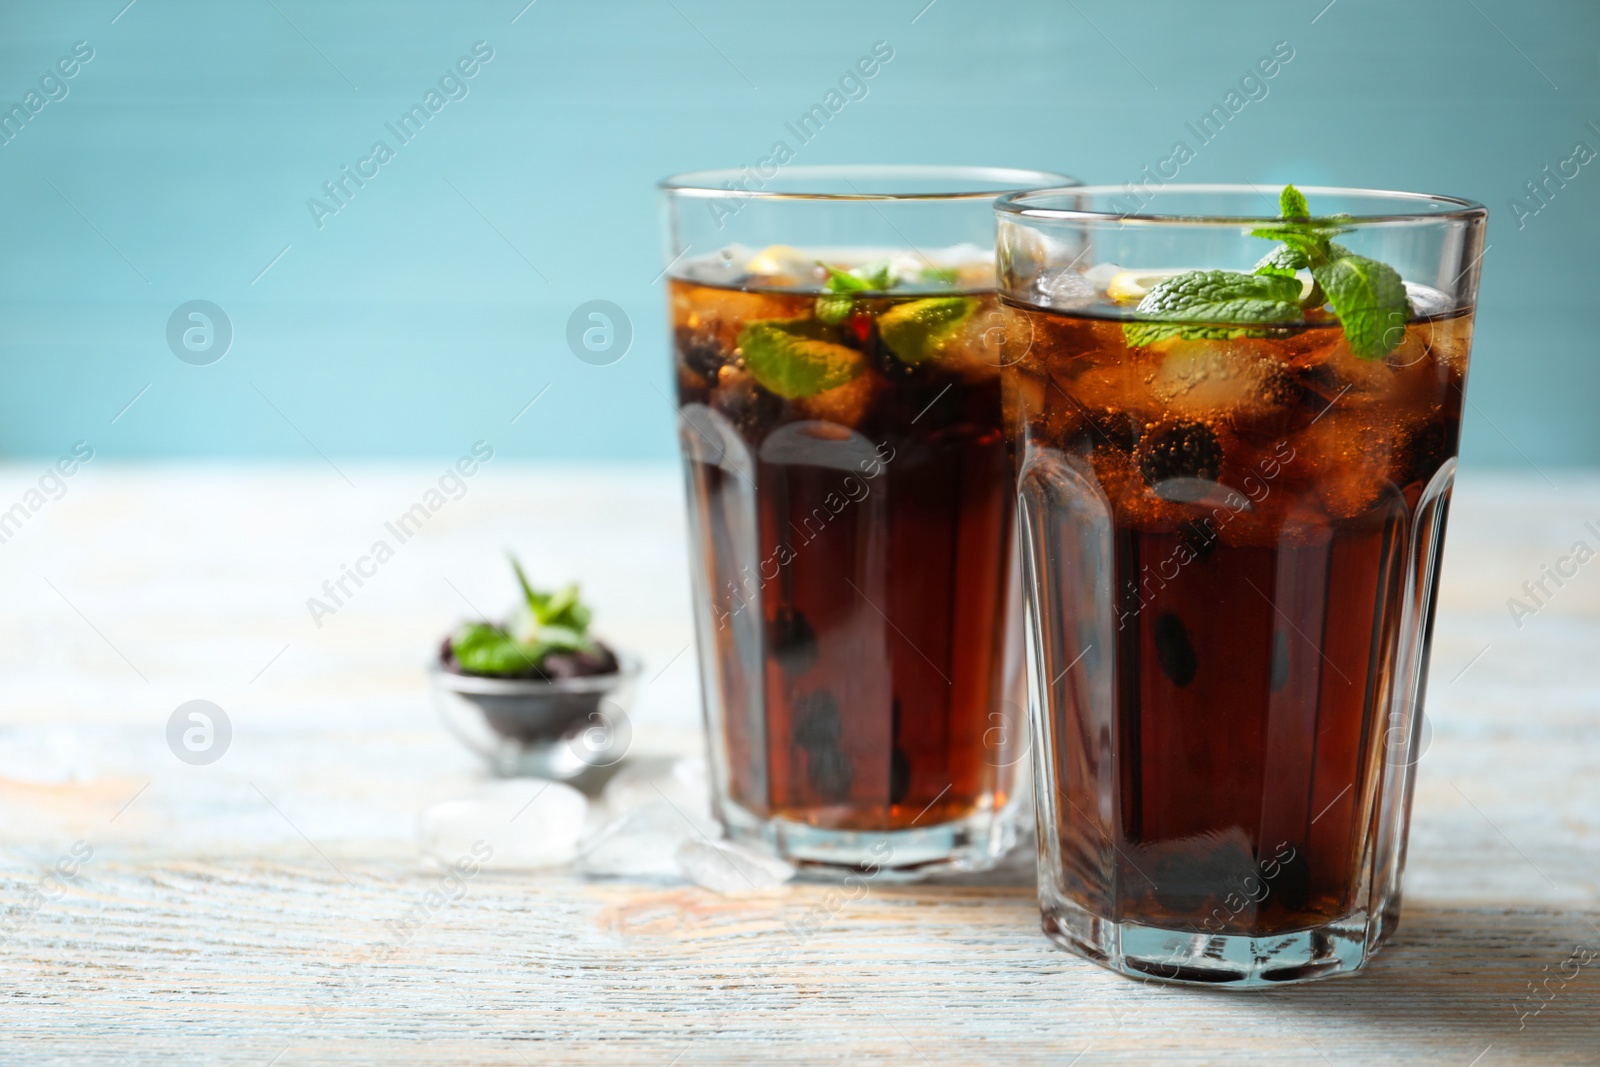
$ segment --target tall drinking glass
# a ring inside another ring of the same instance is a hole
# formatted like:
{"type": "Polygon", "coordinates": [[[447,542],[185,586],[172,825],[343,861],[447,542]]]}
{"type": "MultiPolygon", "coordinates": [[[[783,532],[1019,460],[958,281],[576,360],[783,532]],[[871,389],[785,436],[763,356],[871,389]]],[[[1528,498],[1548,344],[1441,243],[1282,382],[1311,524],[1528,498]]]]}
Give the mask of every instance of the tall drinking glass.
{"type": "Polygon", "coordinates": [[[1280,207],[1251,185],[1142,188],[1089,187],[1013,195],[998,202],[1001,294],[1008,311],[1005,385],[1018,472],[1031,699],[1037,738],[1040,897],[1045,932],[1068,949],[1129,975],[1203,984],[1270,985],[1355,971],[1396,926],[1441,547],[1454,473],[1486,212],[1479,204],[1443,197],[1343,189],[1284,190],[1280,207]]]}
{"type": "Polygon", "coordinates": [[[994,863],[1014,841],[1026,772],[1019,595],[1013,545],[1014,484],[1002,431],[992,200],[1006,191],[1071,182],[1055,174],[1010,170],[924,167],[790,167],[769,178],[738,170],[681,175],[661,182],[677,407],[687,482],[698,645],[716,808],[731,839],[764,843],[791,862],[835,873],[907,878],[940,868],[976,869],[994,863]]]}

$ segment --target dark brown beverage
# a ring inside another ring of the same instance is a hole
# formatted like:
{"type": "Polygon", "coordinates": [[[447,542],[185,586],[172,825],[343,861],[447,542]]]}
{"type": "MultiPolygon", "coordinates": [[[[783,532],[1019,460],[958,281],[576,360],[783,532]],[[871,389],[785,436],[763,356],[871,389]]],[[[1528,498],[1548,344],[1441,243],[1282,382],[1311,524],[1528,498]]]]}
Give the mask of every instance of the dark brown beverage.
{"type": "Polygon", "coordinates": [[[838,831],[891,831],[930,828],[1000,811],[1009,802],[1019,723],[1002,712],[1002,699],[1020,670],[1012,590],[1014,485],[1002,431],[999,369],[981,341],[998,317],[988,264],[937,273],[936,287],[827,293],[829,272],[800,257],[762,269],[763,253],[742,278],[715,285],[677,278],[670,283],[677,384],[688,477],[697,586],[706,700],[732,828],[771,822],[838,831]]]}
{"type": "Polygon", "coordinates": [[[1431,612],[1406,640],[1403,616],[1433,575],[1413,573],[1410,545],[1440,534],[1458,437],[1471,314],[1412,318],[1398,347],[1382,358],[1357,358],[1333,316],[1314,308],[1299,325],[1232,339],[1177,339],[1132,347],[1108,302],[1066,312],[1019,306],[1010,333],[1030,342],[1006,381],[1026,516],[1023,538],[1040,586],[1061,591],[1037,614],[1035,640],[1049,669],[1041,696],[1052,718],[1055,822],[1059,894],[1096,917],[1198,934],[1269,935],[1332,923],[1365,907],[1391,704],[1431,627],[1431,612]]]}

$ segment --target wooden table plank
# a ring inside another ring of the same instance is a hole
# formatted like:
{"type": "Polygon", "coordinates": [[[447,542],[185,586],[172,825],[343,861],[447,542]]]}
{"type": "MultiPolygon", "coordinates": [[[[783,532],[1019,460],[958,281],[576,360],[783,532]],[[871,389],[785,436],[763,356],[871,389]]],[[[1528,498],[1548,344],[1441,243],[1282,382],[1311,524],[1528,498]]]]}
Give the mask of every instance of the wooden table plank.
{"type": "MultiPolygon", "coordinates": [[[[434,718],[419,668],[432,642],[475,602],[495,610],[509,602],[502,548],[513,547],[543,576],[584,578],[604,631],[651,663],[634,717],[636,754],[694,752],[700,746],[678,481],[673,469],[488,468],[320,629],[303,602],[438,476],[432,467],[347,467],[355,490],[324,469],[89,468],[0,550],[7,660],[0,727],[0,1063],[696,1063],[801,1062],[1431,1064],[1600,1064],[1600,966],[1559,983],[1560,968],[1577,947],[1600,951],[1600,692],[1592,666],[1600,624],[1600,585],[1587,564],[1518,629],[1505,602],[1570,547],[1600,510],[1600,480],[1558,471],[1559,492],[1538,481],[1467,473],[1452,517],[1429,707],[1433,736],[1422,765],[1401,935],[1365,975],[1260,994],[1164,988],[1116,977],[1053,948],[1040,936],[1027,857],[989,875],[914,886],[873,884],[863,899],[842,903],[815,884],[729,899],[677,882],[480,871],[447,906],[425,907],[440,875],[420,862],[413,826],[422,803],[472,787],[480,772],[434,718]],[[234,722],[232,747],[215,765],[191,768],[167,751],[163,729],[173,707],[194,697],[217,701],[234,722]],[[94,855],[29,903],[46,872],[80,840],[94,855]],[[1560,990],[1535,1016],[1529,983],[1560,990]]],[[[36,471],[0,467],[0,499],[15,498],[36,471]]]]}

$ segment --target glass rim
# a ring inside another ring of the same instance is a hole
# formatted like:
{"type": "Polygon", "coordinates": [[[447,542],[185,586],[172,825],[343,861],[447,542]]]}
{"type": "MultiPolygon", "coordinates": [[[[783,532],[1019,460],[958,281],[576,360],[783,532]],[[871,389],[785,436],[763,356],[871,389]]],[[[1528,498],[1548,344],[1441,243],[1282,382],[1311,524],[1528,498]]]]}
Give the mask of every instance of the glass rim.
{"type": "Polygon", "coordinates": [[[683,172],[658,180],[657,190],[674,196],[786,201],[954,201],[989,200],[1030,190],[1080,188],[1075,177],[1057,172],[1020,168],[956,165],[889,164],[812,164],[780,168],[780,173],[793,178],[820,180],[842,180],[853,186],[853,180],[949,180],[952,186],[982,184],[985,188],[924,192],[856,192],[790,191],[730,187],[720,182],[749,178],[749,167],[713,169],[683,172]]]}
{"type": "MultiPolygon", "coordinates": [[[[1283,220],[1278,214],[1233,215],[1187,214],[1136,211],[1122,212],[1028,206],[1027,198],[1074,195],[1140,196],[1137,190],[1126,185],[1068,185],[1045,189],[1020,190],[999,197],[994,205],[997,214],[1058,221],[1177,224],[1235,227],[1283,220]]],[[[1479,220],[1488,217],[1488,207],[1476,201],[1447,195],[1356,187],[1322,186],[1296,186],[1307,197],[1368,197],[1405,203],[1453,205],[1453,210],[1426,212],[1392,212],[1377,214],[1353,214],[1346,216],[1351,224],[1479,220]]],[[[1200,194],[1232,194],[1270,198],[1259,185],[1232,183],[1171,183],[1159,187],[1159,191],[1200,194]]]]}

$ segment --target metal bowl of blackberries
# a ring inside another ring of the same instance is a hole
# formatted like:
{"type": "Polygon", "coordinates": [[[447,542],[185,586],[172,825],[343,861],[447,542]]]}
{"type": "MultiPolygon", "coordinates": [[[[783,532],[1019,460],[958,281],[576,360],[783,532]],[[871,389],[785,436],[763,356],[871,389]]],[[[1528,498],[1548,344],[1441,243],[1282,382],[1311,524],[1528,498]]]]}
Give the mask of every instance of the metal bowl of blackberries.
{"type": "Polygon", "coordinates": [[[622,759],[632,738],[627,712],[641,664],[589,634],[590,610],[581,600],[576,584],[553,591],[535,590],[515,559],[511,560],[523,599],[508,621],[469,621],[443,640],[429,673],[436,706],[447,726],[500,776],[528,775],[560,780],[576,778],[591,768],[609,766],[622,759]]]}

